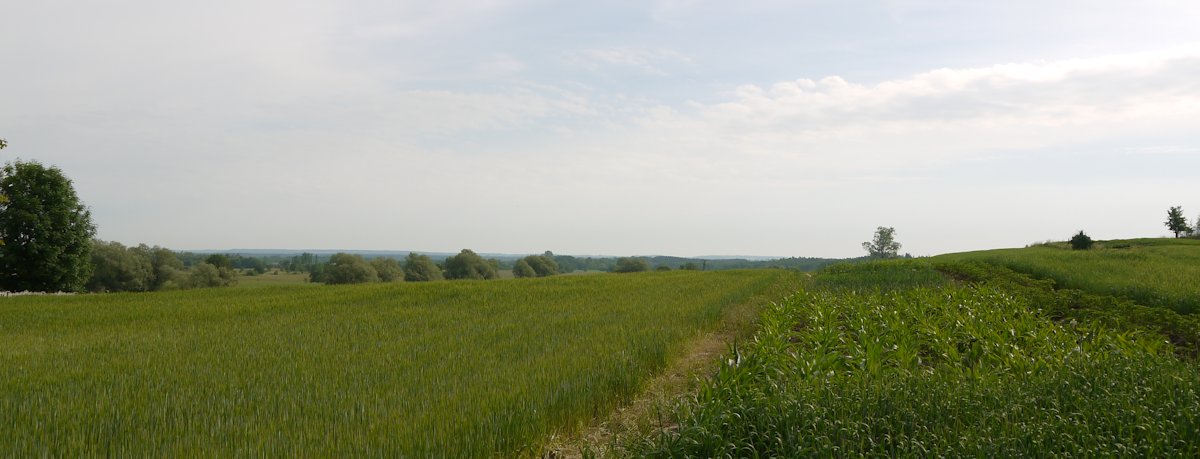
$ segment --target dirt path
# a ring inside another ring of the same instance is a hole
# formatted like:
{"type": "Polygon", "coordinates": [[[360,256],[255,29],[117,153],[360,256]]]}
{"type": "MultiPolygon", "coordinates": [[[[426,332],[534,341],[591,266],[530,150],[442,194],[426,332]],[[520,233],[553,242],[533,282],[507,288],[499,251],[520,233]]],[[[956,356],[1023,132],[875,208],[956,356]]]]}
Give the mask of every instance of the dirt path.
{"type": "Polygon", "coordinates": [[[760,307],[772,301],[777,301],[798,290],[805,279],[797,275],[785,278],[744,302],[729,308],[717,329],[703,334],[690,341],[684,354],[672,361],[662,373],[648,382],[645,388],[627,404],[619,407],[604,417],[594,419],[578,433],[552,436],[542,448],[541,457],[572,459],[584,457],[584,448],[599,457],[621,456],[621,438],[639,438],[665,428],[670,428],[672,423],[670,408],[677,400],[695,393],[703,379],[712,374],[732,343],[748,338],[756,327],[760,307]]]}

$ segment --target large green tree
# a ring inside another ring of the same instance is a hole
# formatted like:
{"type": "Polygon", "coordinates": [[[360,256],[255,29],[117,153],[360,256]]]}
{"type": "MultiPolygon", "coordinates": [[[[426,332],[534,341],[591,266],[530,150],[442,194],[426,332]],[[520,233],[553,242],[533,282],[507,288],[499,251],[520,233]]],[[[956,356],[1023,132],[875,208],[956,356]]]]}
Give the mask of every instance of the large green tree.
{"type": "Polygon", "coordinates": [[[894,236],[895,232],[894,228],[888,227],[878,227],[872,241],[862,243],[862,247],[867,250],[871,258],[893,258],[897,257],[901,244],[895,241],[894,236]]]}
{"type": "Polygon", "coordinates": [[[92,272],[91,256],[92,242],[95,230],[90,213],[78,198],[70,181],[57,167],[47,167],[35,162],[17,161],[6,165],[0,173],[0,195],[7,196],[7,202],[0,203],[0,239],[4,244],[0,248],[0,289],[12,291],[78,291],[83,289],[92,272]]]}
{"type": "Polygon", "coordinates": [[[1188,233],[1191,229],[1188,225],[1186,219],[1180,206],[1174,206],[1169,208],[1168,213],[1168,218],[1164,224],[1174,233],[1175,238],[1179,238],[1183,234],[1188,233]]]}
{"type": "Polygon", "coordinates": [[[447,258],[445,262],[446,278],[451,279],[494,279],[498,278],[496,267],[490,262],[471,250],[464,249],[457,255],[447,258]]]}
{"type": "Polygon", "coordinates": [[[420,254],[411,251],[406,258],[404,264],[404,281],[428,281],[441,280],[444,278],[442,270],[429,256],[420,254]]]}

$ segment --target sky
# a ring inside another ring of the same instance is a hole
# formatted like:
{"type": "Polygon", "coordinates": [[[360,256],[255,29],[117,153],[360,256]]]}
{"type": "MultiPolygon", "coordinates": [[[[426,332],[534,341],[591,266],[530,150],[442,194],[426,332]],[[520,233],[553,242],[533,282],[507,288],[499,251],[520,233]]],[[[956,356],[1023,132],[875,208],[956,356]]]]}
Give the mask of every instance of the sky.
{"type": "Polygon", "coordinates": [[[9,142],[0,159],[34,160],[63,169],[90,210],[101,239],[195,250],[240,248],[397,250],[626,255],[857,257],[878,226],[894,227],[903,252],[926,255],[1064,240],[1081,229],[1097,239],[1164,236],[1167,208],[1181,205],[1192,222],[1200,211],[1200,1],[1174,1],[712,1],[690,0],[575,2],[480,0],[405,1],[215,0],[205,2],[0,0],[0,136],[9,142]]]}

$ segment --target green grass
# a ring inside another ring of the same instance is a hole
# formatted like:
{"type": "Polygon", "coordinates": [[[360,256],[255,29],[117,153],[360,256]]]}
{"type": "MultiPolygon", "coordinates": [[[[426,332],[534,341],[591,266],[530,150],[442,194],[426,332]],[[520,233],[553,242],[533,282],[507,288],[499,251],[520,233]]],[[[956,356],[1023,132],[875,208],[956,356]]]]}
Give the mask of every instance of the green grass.
{"type": "Polygon", "coordinates": [[[1102,248],[1080,251],[1051,247],[1033,247],[1021,249],[1005,249],[942,255],[933,259],[941,261],[979,261],[1001,266],[1042,279],[1052,279],[1061,287],[1077,289],[1096,294],[1123,297],[1144,305],[1171,309],[1184,314],[1200,312],[1200,240],[1184,239],[1134,239],[1136,240],[1104,241],[1099,244],[1102,248]]]}
{"type": "Polygon", "coordinates": [[[964,456],[985,457],[1106,456],[1197,457],[1200,453],[1200,367],[1174,356],[1173,347],[1158,333],[1138,329],[1114,330],[1096,321],[1053,320],[1026,289],[988,280],[964,282],[941,277],[932,262],[910,261],[836,268],[818,275],[812,287],[765,309],[761,328],[752,342],[732,350],[728,361],[701,390],[674,410],[675,425],[653,436],[632,441],[630,454],[653,457],[964,456]],[[870,288],[879,279],[886,280],[887,288],[870,288]]]}
{"type": "Polygon", "coordinates": [[[528,453],[550,432],[603,413],[634,392],[694,335],[715,325],[724,309],[796,275],[781,271],[707,273],[677,272],[472,282],[399,283],[352,286],[274,286],[153,293],[7,298],[0,306],[0,456],[215,456],[246,455],[363,456],[428,456],[451,457],[528,453]]]}

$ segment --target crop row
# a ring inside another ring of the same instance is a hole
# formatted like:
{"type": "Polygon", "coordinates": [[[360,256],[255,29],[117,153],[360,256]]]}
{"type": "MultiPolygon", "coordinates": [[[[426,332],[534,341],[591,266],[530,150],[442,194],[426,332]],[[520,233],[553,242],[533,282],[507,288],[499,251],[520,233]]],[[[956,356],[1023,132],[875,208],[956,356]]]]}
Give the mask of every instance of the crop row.
{"type": "Polygon", "coordinates": [[[1175,356],[1171,345],[1159,334],[1134,330],[1116,331],[1091,322],[1054,322],[1021,295],[986,284],[958,285],[936,281],[929,263],[911,262],[836,268],[817,276],[816,286],[765,309],[761,329],[750,344],[732,350],[730,358],[694,397],[677,408],[678,426],[630,445],[632,454],[649,456],[738,457],[857,456],[984,456],[988,457],[1124,455],[1194,457],[1200,454],[1200,387],[1200,368],[1175,356]],[[893,279],[892,288],[864,289],[873,279],[893,279]]]}

